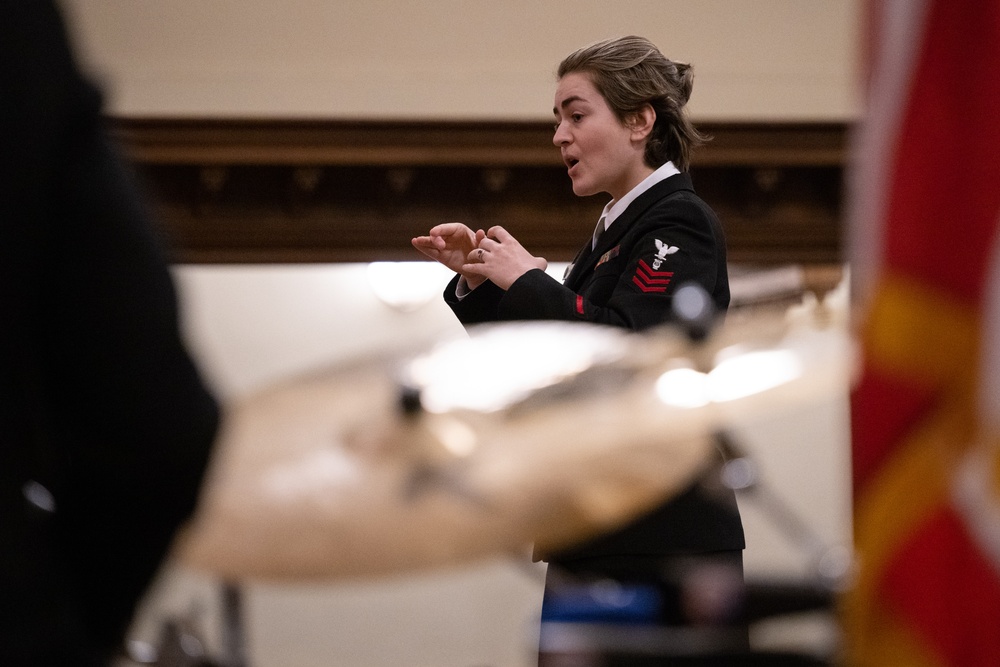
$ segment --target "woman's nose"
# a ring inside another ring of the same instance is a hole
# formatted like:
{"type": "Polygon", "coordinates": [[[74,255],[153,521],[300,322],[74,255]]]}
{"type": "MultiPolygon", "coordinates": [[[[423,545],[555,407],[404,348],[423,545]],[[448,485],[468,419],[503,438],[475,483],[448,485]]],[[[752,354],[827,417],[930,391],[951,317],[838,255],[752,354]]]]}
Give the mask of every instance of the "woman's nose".
{"type": "Polygon", "coordinates": [[[569,142],[569,133],[564,128],[564,123],[556,123],[555,130],[553,137],[553,142],[557,147],[569,142]]]}

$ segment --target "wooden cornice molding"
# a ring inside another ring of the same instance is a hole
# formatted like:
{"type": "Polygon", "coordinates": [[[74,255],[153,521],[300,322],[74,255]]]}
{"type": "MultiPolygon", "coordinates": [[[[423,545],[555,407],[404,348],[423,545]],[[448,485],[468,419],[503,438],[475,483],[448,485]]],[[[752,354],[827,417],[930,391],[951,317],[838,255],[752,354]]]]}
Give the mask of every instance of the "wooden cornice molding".
{"type": "MultiPolygon", "coordinates": [[[[158,118],[110,118],[110,127],[148,186],[178,262],[260,262],[367,261],[379,259],[418,259],[408,240],[442,220],[464,220],[475,226],[503,225],[535,253],[556,260],[571,258],[604,202],[601,197],[575,198],[557,151],[551,142],[552,125],[544,122],[461,121],[358,121],[308,119],[158,118]]],[[[718,211],[726,228],[731,260],[759,264],[836,262],[840,260],[840,195],[848,126],[836,123],[702,123],[698,128],[714,138],[694,153],[692,172],[699,193],[718,211]]]]}
{"type": "Polygon", "coordinates": [[[117,119],[113,125],[135,159],[145,164],[250,164],[348,166],[440,166],[445,165],[550,166],[559,164],[559,155],[551,143],[551,125],[509,122],[329,121],[318,120],[192,119],[117,119]]]}
{"type": "MultiPolygon", "coordinates": [[[[552,123],[500,121],[358,121],[301,119],[172,118],[111,118],[112,128],[137,162],[145,164],[178,164],[371,165],[388,166],[411,165],[558,166],[561,158],[551,142],[552,123]]],[[[840,166],[844,160],[844,123],[705,123],[698,126],[713,139],[696,151],[694,161],[695,166],[744,165],[775,165],[840,166]]]]}

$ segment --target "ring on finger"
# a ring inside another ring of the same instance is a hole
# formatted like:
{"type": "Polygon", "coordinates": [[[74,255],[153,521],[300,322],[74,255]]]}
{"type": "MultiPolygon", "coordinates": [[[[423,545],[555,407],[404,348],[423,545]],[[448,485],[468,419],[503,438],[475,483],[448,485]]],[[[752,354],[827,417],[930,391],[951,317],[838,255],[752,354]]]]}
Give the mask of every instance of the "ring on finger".
{"type": "Polygon", "coordinates": [[[484,251],[482,248],[478,249],[478,258],[481,263],[483,260],[484,255],[484,251]]]}

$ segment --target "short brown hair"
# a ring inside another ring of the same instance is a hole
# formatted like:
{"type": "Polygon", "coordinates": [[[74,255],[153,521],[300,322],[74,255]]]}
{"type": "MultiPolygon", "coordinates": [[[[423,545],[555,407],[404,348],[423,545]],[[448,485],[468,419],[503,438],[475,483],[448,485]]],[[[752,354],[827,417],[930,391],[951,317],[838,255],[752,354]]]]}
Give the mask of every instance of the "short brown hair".
{"type": "Polygon", "coordinates": [[[691,149],[710,139],[697,131],[689,119],[685,108],[693,86],[693,72],[690,65],[669,60],[647,39],[635,35],[596,42],[569,55],[560,63],[557,73],[559,79],[571,72],[584,72],[590,75],[593,84],[622,123],[649,103],[656,113],[654,128],[647,142],[644,158],[649,167],[657,168],[670,160],[681,172],[689,169],[691,149]]]}

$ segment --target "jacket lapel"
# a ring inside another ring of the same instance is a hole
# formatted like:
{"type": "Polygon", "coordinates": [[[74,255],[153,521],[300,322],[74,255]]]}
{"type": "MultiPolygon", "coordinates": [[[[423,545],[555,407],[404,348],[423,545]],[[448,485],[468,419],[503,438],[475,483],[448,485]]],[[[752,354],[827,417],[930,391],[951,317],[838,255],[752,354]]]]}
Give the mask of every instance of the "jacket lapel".
{"type": "Polygon", "coordinates": [[[599,258],[620,242],[634,222],[656,202],[680,190],[693,190],[692,182],[687,172],[674,175],[656,184],[633,201],[627,208],[600,237],[596,246],[592,251],[590,238],[579,252],[563,284],[570,289],[576,289],[584,276],[589,274],[594,268],[599,258]]]}

